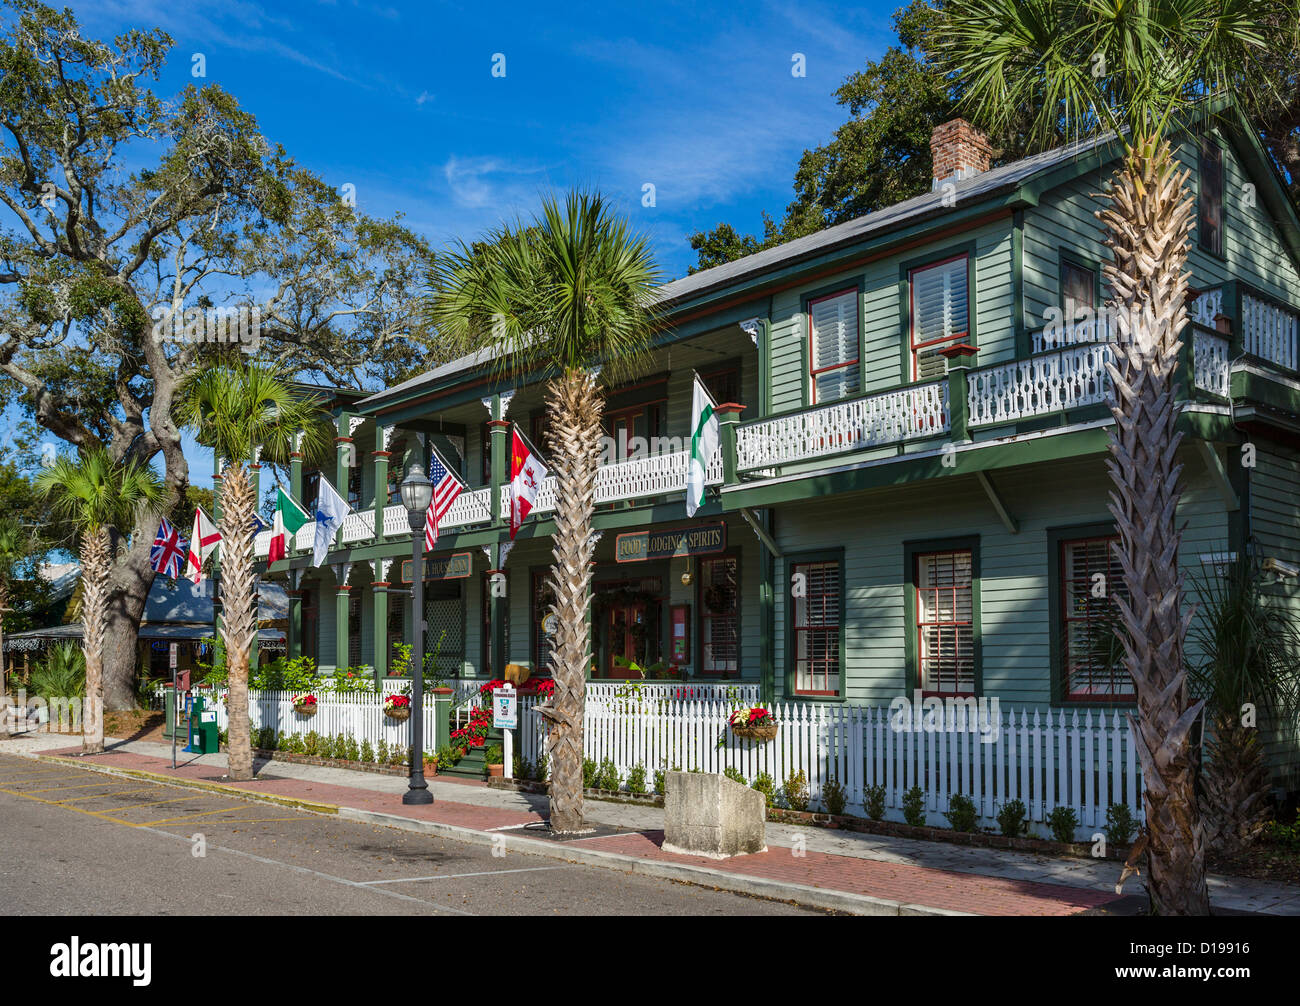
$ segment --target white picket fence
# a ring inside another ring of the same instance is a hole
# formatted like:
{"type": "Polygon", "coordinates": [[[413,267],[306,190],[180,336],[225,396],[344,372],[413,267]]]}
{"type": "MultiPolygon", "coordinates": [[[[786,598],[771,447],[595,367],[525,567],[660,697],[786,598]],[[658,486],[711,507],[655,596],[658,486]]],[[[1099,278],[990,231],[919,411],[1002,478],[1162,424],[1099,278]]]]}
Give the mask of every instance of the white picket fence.
{"type": "MultiPolygon", "coordinates": [[[[779,786],[799,770],[806,774],[812,809],[823,809],[823,785],[833,778],[845,789],[846,813],[863,815],[869,788],[884,788],[886,820],[902,821],[903,796],[916,785],[924,791],[927,823],[943,827],[951,795],[962,794],[974,800],[983,827],[995,827],[998,810],[1013,798],[1024,802],[1029,820],[1042,824],[1056,807],[1072,807],[1079,823],[1075,835],[1083,841],[1104,825],[1110,804],[1127,804],[1136,821],[1142,820],[1141,777],[1128,726],[1118,712],[994,710],[982,721],[959,708],[937,730],[895,729],[888,708],[791,702],[768,705],[780,728],[774,741],[758,742],[736,738],[727,725],[737,701],[732,693],[682,700],[667,686],[635,695],[614,687],[596,689],[588,696],[584,724],[584,755],[598,762],[611,759],[624,781],[635,766],[645,767],[648,784],[657,770],[739,771],[750,784],[764,772],[779,786]]],[[[280,736],[312,732],[404,747],[410,744],[410,721],[395,721],[382,714],[382,695],[372,693],[318,694],[317,714],[305,718],[294,709],[291,692],[250,692],[250,715],[255,727],[273,726],[280,736]]],[[[546,722],[536,711],[537,695],[520,696],[516,752],[534,765],[544,751],[546,722]]],[[[423,709],[427,750],[436,736],[433,702],[423,709]]],[[[217,703],[219,727],[227,728],[226,703],[217,703]]],[[[739,704],[755,701],[747,686],[739,704]]]]}

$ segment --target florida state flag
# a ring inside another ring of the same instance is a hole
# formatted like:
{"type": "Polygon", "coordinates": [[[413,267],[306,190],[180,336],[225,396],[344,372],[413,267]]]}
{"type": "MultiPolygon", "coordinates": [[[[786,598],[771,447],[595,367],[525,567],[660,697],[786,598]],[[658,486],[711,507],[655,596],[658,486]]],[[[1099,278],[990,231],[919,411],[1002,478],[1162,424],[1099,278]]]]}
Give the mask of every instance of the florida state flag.
{"type": "Polygon", "coordinates": [[[526,443],[517,430],[512,427],[512,437],[510,499],[511,503],[510,522],[510,534],[513,539],[522,523],[534,506],[543,481],[547,476],[548,470],[539,457],[526,443]]]}

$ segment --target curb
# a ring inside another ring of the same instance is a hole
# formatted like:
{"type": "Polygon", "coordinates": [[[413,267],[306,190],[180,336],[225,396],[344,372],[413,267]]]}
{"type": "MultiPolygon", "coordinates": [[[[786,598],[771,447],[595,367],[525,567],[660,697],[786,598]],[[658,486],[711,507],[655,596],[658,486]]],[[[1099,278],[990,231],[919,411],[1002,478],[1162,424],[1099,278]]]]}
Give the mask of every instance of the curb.
{"type": "Polygon", "coordinates": [[[119,777],[141,779],[164,785],[285,806],[350,821],[433,835],[470,844],[502,847],[520,853],[662,879],[677,881],[747,895],[861,916],[963,916],[973,914],[875,897],[755,877],[739,876],[708,867],[645,860],[638,857],[525,838],[499,831],[489,832],[438,822],[424,821],[397,815],[250,791],[220,783],[176,778],[145,770],[118,768],[90,763],[73,758],[32,753],[24,757],[119,777]]]}

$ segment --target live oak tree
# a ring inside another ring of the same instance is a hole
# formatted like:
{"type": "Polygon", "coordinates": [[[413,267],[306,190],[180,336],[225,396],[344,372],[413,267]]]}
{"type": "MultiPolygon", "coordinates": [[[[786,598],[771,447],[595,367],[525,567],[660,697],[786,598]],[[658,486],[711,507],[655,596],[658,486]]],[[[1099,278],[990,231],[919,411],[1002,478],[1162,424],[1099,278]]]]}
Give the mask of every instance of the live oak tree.
{"type": "Polygon", "coordinates": [[[987,121],[1004,124],[1027,111],[1032,115],[1032,140],[1048,146],[1061,135],[1112,135],[1121,152],[1100,217],[1113,258],[1102,266],[1118,325],[1110,407],[1116,422],[1110,433],[1111,512],[1120,536],[1117,552],[1128,596],[1112,595],[1124,630],[1118,634],[1138,697],[1133,733],[1143,774],[1152,903],[1158,914],[1208,915],[1204,835],[1195,793],[1195,765],[1189,736],[1204,703],[1190,696],[1183,647],[1191,614],[1183,603],[1183,579],[1178,567],[1180,476],[1176,369],[1186,317],[1188,243],[1194,215],[1187,178],[1170,145],[1175,133],[1192,125],[1210,97],[1232,92],[1251,108],[1268,102],[1266,58],[1277,47],[1294,47],[1294,28],[1272,18],[1277,5],[1259,0],[1153,0],[1139,4],[1102,0],[948,0],[940,49],[947,65],[964,82],[966,104],[987,121]]]}
{"type": "MultiPolygon", "coordinates": [[[[242,350],[286,369],[300,379],[352,386],[387,382],[428,363],[429,347],[416,306],[418,285],[432,260],[427,244],[396,220],[372,220],[260,134],[254,117],[218,86],[190,87],[172,98],[152,91],[172,42],[162,31],[130,30],[110,43],[83,38],[75,15],[26,0],[7,0],[0,9],[0,213],[0,394],[69,448],[102,448],[112,463],[157,464],[163,475],[165,513],[180,504],[190,477],[175,413],[177,386],[237,339],[242,350]]],[[[109,709],[131,706],[136,632],[153,576],[148,553],[155,528],[135,528],[130,549],[114,557],[107,585],[109,621],[104,652],[105,700],[109,709]]]]}
{"type": "Polygon", "coordinates": [[[551,667],[555,683],[554,698],[538,709],[549,721],[550,825],[559,834],[583,831],[583,726],[586,672],[590,662],[591,642],[587,620],[592,564],[597,538],[591,530],[601,449],[603,398],[596,372],[613,381],[636,372],[643,364],[657,322],[653,307],[659,275],[645,239],[635,235],[598,194],[569,193],[561,206],[553,197],[544,200],[539,217],[530,225],[502,226],[475,247],[463,246],[440,256],[429,294],[429,316],[442,334],[464,352],[489,350],[499,377],[541,371],[551,374],[547,388],[549,460],[557,483],[550,585],[556,622],[551,667]]]}

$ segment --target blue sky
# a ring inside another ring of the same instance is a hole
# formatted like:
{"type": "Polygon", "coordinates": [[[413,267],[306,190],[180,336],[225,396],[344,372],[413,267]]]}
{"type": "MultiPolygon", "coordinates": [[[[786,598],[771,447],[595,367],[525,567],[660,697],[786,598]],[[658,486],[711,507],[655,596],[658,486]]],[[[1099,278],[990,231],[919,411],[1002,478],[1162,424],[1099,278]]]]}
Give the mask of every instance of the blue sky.
{"type": "MultiPolygon", "coordinates": [[[[748,232],[761,230],[760,210],[779,215],[790,198],[793,173],[803,149],[824,142],[844,117],[831,94],[845,76],[895,42],[889,18],[901,1],[860,5],[700,2],[655,4],[393,3],[328,0],[261,4],[240,0],[64,0],[77,12],[88,36],[106,38],[128,27],[163,27],[177,42],[159,90],[170,95],[192,80],[193,54],[203,54],[207,81],[219,83],[255,114],[264,133],[336,186],[353,184],[359,209],[375,215],[403,212],[409,224],[439,245],[474,235],[504,218],[532,212],[542,191],[580,185],[601,189],[650,238],[666,278],[683,275],[695,259],[685,236],[725,220],[748,232]],[[806,77],[791,75],[794,53],[805,56],[806,77]],[[505,77],[491,75],[497,53],[504,55],[505,77]],[[644,185],[654,185],[655,206],[643,206],[644,185]]],[[[195,484],[209,484],[210,460],[191,458],[195,484]]]]}

